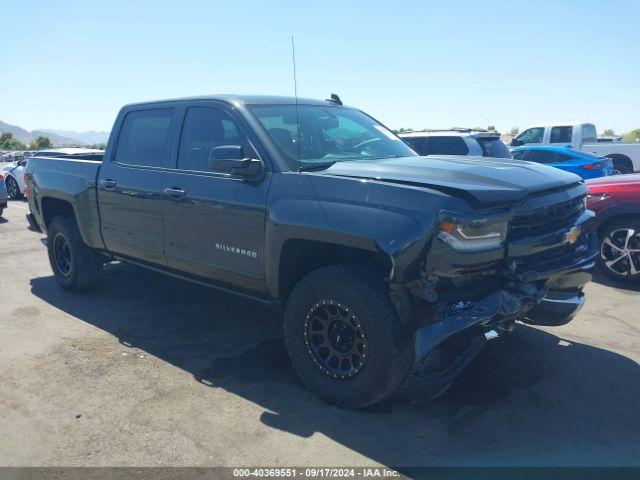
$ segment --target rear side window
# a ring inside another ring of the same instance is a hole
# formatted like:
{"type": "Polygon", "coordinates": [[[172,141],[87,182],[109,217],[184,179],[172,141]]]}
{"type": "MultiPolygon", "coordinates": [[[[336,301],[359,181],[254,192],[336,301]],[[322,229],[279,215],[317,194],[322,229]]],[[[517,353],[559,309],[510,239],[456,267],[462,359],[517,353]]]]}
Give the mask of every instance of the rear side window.
{"type": "Polygon", "coordinates": [[[586,124],[582,125],[582,137],[583,141],[597,142],[597,134],[595,126],[592,124],[586,124]]]}
{"type": "Polygon", "coordinates": [[[556,161],[555,153],[550,151],[532,150],[528,152],[527,160],[530,161],[540,163],[551,163],[556,161]]]}
{"type": "Polygon", "coordinates": [[[467,155],[469,152],[468,148],[464,140],[460,137],[446,136],[438,137],[433,135],[429,140],[428,152],[422,155],[432,155],[436,154],[443,155],[467,155]]]}
{"type": "Polygon", "coordinates": [[[477,140],[481,147],[483,152],[483,156],[487,157],[502,158],[511,158],[511,154],[509,150],[505,144],[498,138],[485,138],[479,137],[477,140]]]}
{"type": "Polygon", "coordinates": [[[169,137],[170,125],[173,114],[173,109],[155,109],[128,112],[122,125],[116,149],[115,160],[125,164],[141,166],[154,166],[159,167],[168,166],[168,151],[167,144],[169,137]]]}
{"type": "Polygon", "coordinates": [[[550,135],[550,143],[571,143],[572,134],[573,126],[558,126],[556,127],[552,127],[550,135]]]}
{"type": "Polygon", "coordinates": [[[557,152],[555,152],[554,155],[554,162],[563,162],[571,160],[573,160],[573,157],[569,155],[557,152]]]}
{"type": "Polygon", "coordinates": [[[594,153],[576,149],[570,149],[571,152],[582,156],[594,159],[599,159],[601,160],[606,158],[602,156],[594,153]]]}

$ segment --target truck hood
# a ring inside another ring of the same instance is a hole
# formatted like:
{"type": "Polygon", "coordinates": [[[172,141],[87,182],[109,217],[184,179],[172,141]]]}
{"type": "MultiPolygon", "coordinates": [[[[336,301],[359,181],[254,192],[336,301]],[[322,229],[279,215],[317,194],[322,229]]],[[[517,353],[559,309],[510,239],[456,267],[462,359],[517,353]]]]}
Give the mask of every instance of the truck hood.
{"type": "Polygon", "coordinates": [[[350,177],[417,186],[421,186],[464,197],[472,202],[487,205],[518,202],[531,195],[550,190],[555,190],[568,188],[581,182],[580,177],[558,169],[530,162],[508,159],[464,156],[435,156],[421,157],[417,156],[377,160],[338,162],[319,174],[350,177]]]}

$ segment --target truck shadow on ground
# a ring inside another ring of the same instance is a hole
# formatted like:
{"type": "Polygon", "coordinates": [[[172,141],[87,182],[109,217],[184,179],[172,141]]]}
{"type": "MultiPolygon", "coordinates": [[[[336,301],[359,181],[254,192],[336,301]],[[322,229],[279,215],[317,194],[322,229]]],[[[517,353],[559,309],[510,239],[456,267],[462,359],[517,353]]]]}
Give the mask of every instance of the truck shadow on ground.
{"type": "MultiPolygon", "coordinates": [[[[325,404],[306,391],[291,367],[283,345],[279,318],[264,307],[201,287],[123,265],[115,265],[97,290],[78,295],[62,291],[52,276],[32,279],[32,293],[58,309],[116,336],[122,344],[141,349],[192,374],[197,381],[247,399],[265,409],[259,419],[267,426],[306,438],[319,433],[375,461],[392,466],[449,465],[638,465],[637,447],[640,443],[640,418],[637,400],[640,396],[640,367],[636,362],[618,354],[581,343],[568,342],[546,330],[520,326],[511,338],[489,345],[442,398],[420,405],[411,405],[398,398],[369,411],[348,411],[325,404]]],[[[317,451],[317,464],[329,466],[336,462],[317,451]]]]}

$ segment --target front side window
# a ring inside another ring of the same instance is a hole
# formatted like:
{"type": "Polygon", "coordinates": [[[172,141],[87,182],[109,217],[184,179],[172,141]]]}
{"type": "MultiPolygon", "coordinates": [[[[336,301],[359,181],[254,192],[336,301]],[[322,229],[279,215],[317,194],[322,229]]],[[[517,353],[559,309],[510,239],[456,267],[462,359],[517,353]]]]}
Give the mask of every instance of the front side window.
{"type": "Polygon", "coordinates": [[[469,152],[468,148],[465,142],[461,137],[449,136],[431,136],[429,139],[429,155],[467,155],[469,152]]]}
{"type": "Polygon", "coordinates": [[[239,145],[243,147],[245,156],[250,157],[256,156],[245,137],[229,114],[221,109],[213,107],[189,107],[186,113],[182,129],[178,160],[178,168],[183,170],[200,171],[210,171],[209,156],[212,148],[220,146],[239,145]]]}
{"type": "Polygon", "coordinates": [[[429,139],[428,137],[404,137],[403,140],[418,153],[421,155],[429,155],[428,151],[429,139]]]}
{"type": "Polygon", "coordinates": [[[357,110],[345,107],[300,105],[254,105],[250,109],[278,149],[290,162],[311,165],[319,165],[345,161],[364,160],[410,156],[416,156],[415,152],[397,136],[365,114],[357,110]]]}
{"type": "Polygon", "coordinates": [[[154,109],[129,112],[124,119],[120,132],[115,154],[115,160],[122,163],[139,166],[168,166],[167,146],[170,125],[173,114],[173,109],[167,109],[154,109]]]}
{"type": "Polygon", "coordinates": [[[520,144],[538,143],[542,143],[544,134],[544,127],[537,127],[528,129],[523,132],[516,138],[520,144]]]}
{"type": "Polygon", "coordinates": [[[573,126],[558,126],[556,127],[552,127],[550,134],[550,143],[571,143],[573,126]]]}

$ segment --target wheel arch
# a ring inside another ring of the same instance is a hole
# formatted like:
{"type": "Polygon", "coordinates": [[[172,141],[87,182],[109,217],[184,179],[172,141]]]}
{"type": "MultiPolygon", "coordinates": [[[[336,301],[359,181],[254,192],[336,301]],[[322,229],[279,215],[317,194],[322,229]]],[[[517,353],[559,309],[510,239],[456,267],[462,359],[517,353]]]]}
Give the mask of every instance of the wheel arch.
{"type": "Polygon", "coordinates": [[[44,225],[48,230],[51,220],[55,217],[61,215],[73,217],[77,222],[76,214],[71,202],[59,198],[51,197],[45,197],[41,199],[41,209],[44,225]]]}
{"type": "Polygon", "coordinates": [[[624,165],[629,168],[630,172],[634,172],[634,166],[632,160],[627,156],[623,154],[617,154],[613,153],[615,154],[610,154],[606,155],[606,158],[610,158],[614,164],[618,163],[622,163],[624,165]]]}
{"type": "Polygon", "coordinates": [[[284,305],[295,284],[306,275],[313,271],[326,266],[342,264],[349,264],[363,266],[376,272],[382,278],[390,278],[393,273],[394,262],[391,256],[382,250],[318,240],[301,238],[292,238],[285,241],[281,248],[276,272],[277,278],[275,284],[277,291],[272,293],[284,305]]]}
{"type": "Polygon", "coordinates": [[[601,211],[596,214],[597,228],[599,233],[603,232],[610,224],[624,217],[628,217],[640,219],[640,205],[617,205],[601,211]]]}

